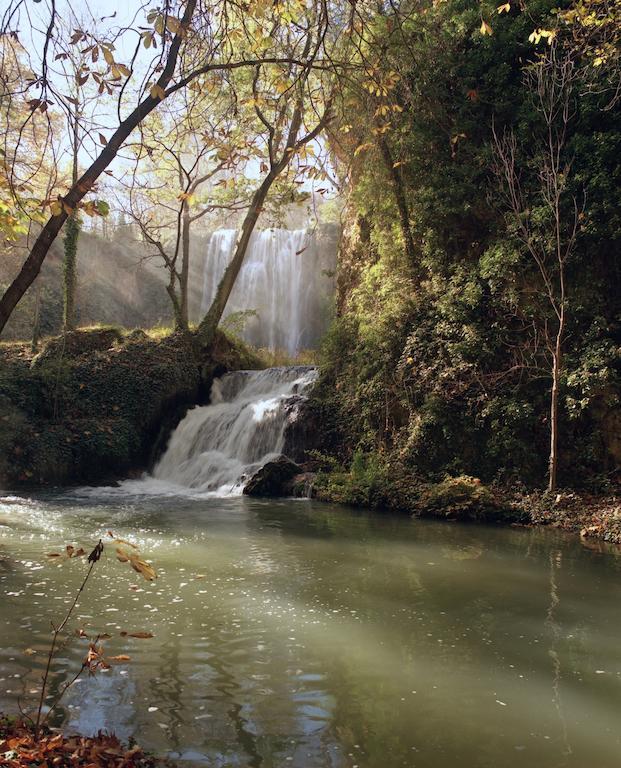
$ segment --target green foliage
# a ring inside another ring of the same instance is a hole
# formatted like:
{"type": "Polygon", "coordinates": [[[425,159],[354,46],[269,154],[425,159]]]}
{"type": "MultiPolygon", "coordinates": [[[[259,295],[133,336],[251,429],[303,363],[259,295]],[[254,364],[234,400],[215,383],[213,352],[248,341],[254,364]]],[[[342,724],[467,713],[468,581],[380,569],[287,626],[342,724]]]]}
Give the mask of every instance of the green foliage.
{"type": "Polygon", "coordinates": [[[156,341],[141,332],[125,335],[116,327],[105,327],[79,331],[49,340],[34,359],[22,344],[0,344],[0,484],[7,486],[19,483],[59,484],[105,481],[147,466],[190,405],[200,400],[210,385],[214,372],[240,368],[256,367],[256,358],[243,348],[232,346],[223,334],[218,335],[214,349],[202,352],[191,335],[171,335],[156,341]]]}
{"type": "Polygon", "coordinates": [[[425,489],[421,494],[418,504],[421,516],[439,517],[452,520],[475,521],[508,521],[518,519],[521,514],[511,509],[506,503],[499,502],[489,488],[484,485],[476,478],[463,475],[456,477],[447,477],[442,481],[425,489]]]}
{"type": "MultiPolygon", "coordinates": [[[[533,29],[556,30],[559,22],[553,2],[537,1],[524,13],[512,3],[506,13],[464,0],[428,5],[395,23],[378,17],[376,42],[365,52],[375,81],[395,71],[399,81],[383,102],[363,83],[343,98],[340,135],[335,140],[351,169],[354,185],[344,214],[345,228],[339,263],[339,315],[323,343],[314,406],[325,429],[321,450],[352,470],[334,474],[331,491],[341,499],[376,499],[377,474],[354,471],[354,456],[380,456],[393,475],[381,493],[407,497],[408,480],[399,492],[396,477],[442,482],[445,475],[521,481],[534,486],[544,481],[549,447],[550,364],[544,329],[556,321],[545,296],[539,269],[524,249],[495,175],[492,125],[500,136],[506,126],[514,131],[533,231],[541,244],[553,241],[549,211],[540,199],[540,166],[531,145],[544,129],[534,95],[524,83],[524,69],[550,37],[542,36],[538,45],[528,41],[533,29]],[[380,150],[378,135],[388,143],[405,198],[418,264],[407,261],[393,175],[380,150]],[[380,135],[378,112],[389,110],[389,127],[380,135]],[[481,30],[481,13],[493,32],[481,30]]],[[[611,103],[608,86],[614,73],[605,61],[587,71],[578,58],[580,76],[566,148],[564,222],[571,220],[572,196],[582,205],[575,251],[567,265],[567,341],[561,395],[561,482],[587,484],[610,462],[615,440],[601,425],[618,406],[621,390],[621,276],[615,256],[621,245],[621,130],[619,102],[611,103]]],[[[574,45],[576,39],[559,31],[554,45],[574,45]]],[[[423,496],[433,507],[445,491],[439,488],[436,496],[423,496]]]]}

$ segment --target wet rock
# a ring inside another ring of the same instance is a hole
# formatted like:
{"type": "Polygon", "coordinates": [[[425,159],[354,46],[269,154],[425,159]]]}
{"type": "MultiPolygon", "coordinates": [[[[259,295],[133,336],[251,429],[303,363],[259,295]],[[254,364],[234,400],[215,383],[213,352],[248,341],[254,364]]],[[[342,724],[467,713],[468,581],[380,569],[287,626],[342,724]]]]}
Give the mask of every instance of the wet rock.
{"type": "Polygon", "coordinates": [[[299,498],[311,498],[313,493],[313,488],[317,473],[305,471],[293,476],[285,485],[283,489],[284,495],[299,498]]]}
{"type": "Polygon", "coordinates": [[[305,462],[309,456],[309,452],[318,447],[321,432],[316,413],[311,407],[307,396],[292,397],[287,405],[288,419],[284,434],[284,447],[283,452],[297,462],[305,462]]]}
{"type": "Polygon", "coordinates": [[[263,497],[270,497],[291,495],[288,489],[293,478],[303,473],[300,466],[284,455],[280,455],[275,459],[268,462],[252,476],[243,489],[244,495],[263,497]]]}

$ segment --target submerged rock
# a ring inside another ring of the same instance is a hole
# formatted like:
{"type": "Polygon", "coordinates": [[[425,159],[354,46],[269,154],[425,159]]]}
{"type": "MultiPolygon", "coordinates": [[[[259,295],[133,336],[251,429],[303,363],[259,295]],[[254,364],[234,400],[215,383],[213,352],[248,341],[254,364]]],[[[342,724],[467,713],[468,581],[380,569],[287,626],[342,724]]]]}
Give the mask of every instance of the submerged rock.
{"type": "Polygon", "coordinates": [[[244,495],[264,497],[291,495],[291,481],[302,473],[301,467],[283,454],[274,459],[269,461],[254,474],[246,484],[243,490],[244,495]]]}

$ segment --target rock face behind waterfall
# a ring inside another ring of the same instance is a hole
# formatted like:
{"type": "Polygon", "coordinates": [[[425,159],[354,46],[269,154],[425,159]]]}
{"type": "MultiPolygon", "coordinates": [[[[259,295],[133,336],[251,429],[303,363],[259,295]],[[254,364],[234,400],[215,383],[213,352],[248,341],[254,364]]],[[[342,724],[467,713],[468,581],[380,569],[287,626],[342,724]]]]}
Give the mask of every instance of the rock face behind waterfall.
{"type": "Polygon", "coordinates": [[[316,379],[317,373],[313,367],[294,366],[256,371],[240,371],[229,373],[213,382],[210,405],[191,409],[172,435],[166,451],[152,473],[156,479],[174,485],[222,495],[241,493],[247,482],[263,467],[282,455],[288,441],[290,450],[298,455],[291,444],[296,420],[305,401],[305,396],[316,379]]]}
{"type": "MultiPolygon", "coordinates": [[[[242,337],[254,346],[282,350],[293,357],[302,350],[315,348],[319,339],[327,328],[331,315],[334,291],[334,274],[336,254],[336,232],[321,235],[303,230],[269,229],[253,233],[242,269],[237,279],[225,312],[225,326],[227,316],[244,313],[242,337]]],[[[201,316],[208,310],[223,274],[233,255],[238,233],[232,229],[220,229],[211,235],[207,248],[204,271],[204,280],[201,316]]]]}

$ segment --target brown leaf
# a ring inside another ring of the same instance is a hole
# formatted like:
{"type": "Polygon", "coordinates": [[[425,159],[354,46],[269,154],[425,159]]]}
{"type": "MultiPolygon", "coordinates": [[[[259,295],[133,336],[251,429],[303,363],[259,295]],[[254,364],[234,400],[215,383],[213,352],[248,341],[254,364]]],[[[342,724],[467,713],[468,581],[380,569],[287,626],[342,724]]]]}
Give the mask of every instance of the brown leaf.
{"type": "Polygon", "coordinates": [[[115,543],[122,544],[132,547],[134,549],[138,549],[139,547],[135,544],[126,540],[119,538],[115,539],[115,543]]]}
{"type": "Polygon", "coordinates": [[[148,581],[156,580],[157,576],[155,569],[145,561],[139,558],[135,553],[130,556],[130,563],[132,568],[139,573],[148,581]]]}
{"type": "Polygon", "coordinates": [[[110,661],[122,662],[131,661],[131,657],[127,655],[118,655],[113,657],[112,658],[111,656],[110,661]]]}

